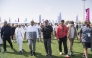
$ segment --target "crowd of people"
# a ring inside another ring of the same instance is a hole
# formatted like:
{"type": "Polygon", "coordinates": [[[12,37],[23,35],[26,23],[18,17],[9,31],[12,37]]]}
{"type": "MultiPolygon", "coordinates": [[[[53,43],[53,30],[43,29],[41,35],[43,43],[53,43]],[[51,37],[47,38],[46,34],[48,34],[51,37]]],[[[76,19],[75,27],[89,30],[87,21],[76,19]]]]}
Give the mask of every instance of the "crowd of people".
{"type": "MultiPolygon", "coordinates": [[[[0,28],[0,46],[1,47],[2,41],[3,39],[3,46],[4,50],[3,54],[4,53],[7,51],[6,46],[6,42],[7,40],[10,45],[12,50],[13,48],[14,50],[12,42],[16,39],[16,41],[19,47],[19,52],[20,54],[24,53],[22,51],[22,47],[23,41],[25,38],[28,42],[30,51],[30,55],[32,56],[34,55],[35,57],[36,53],[36,41],[40,42],[44,42],[45,52],[46,52],[46,56],[50,56],[48,57],[52,58],[52,51],[51,44],[51,40],[55,39],[55,37],[56,37],[58,44],[58,48],[60,53],[58,54],[62,55],[63,54],[62,51],[62,44],[63,42],[64,50],[65,57],[69,57],[68,53],[67,40],[69,41],[69,51],[71,56],[73,56],[74,55],[73,48],[74,39],[78,39],[79,38],[79,39],[82,44],[84,49],[84,53],[83,54],[84,58],[88,58],[88,54],[87,49],[90,48],[92,52],[92,23],[91,25],[90,21],[85,21],[85,22],[84,26],[81,27],[80,32],[78,32],[76,31],[80,28],[78,28],[78,23],[75,28],[75,26],[73,21],[72,21],[67,25],[66,25],[64,20],[61,20],[60,24],[55,23],[55,25],[50,24],[48,20],[45,21],[45,24],[39,24],[41,23],[35,24],[33,20],[30,23],[30,25],[24,24],[26,25],[23,25],[19,24],[15,26],[13,23],[12,26],[5,21],[3,26],[1,27],[0,28]],[[78,35],[79,35],[81,36],[78,37],[78,35]]],[[[0,49],[1,52],[1,48],[0,49]]]]}

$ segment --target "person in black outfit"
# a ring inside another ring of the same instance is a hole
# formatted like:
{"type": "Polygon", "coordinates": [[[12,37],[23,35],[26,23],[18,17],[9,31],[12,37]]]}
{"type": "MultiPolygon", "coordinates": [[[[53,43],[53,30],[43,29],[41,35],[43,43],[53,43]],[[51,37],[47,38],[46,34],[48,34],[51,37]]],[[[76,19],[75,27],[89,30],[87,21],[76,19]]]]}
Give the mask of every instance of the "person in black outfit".
{"type": "Polygon", "coordinates": [[[77,23],[76,28],[78,31],[78,25],[77,23]]]}
{"type": "Polygon", "coordinates": [[[13,48],[13,46],[11,40],[12,36],[12,32],[11,27],[7,24],[7,20],[6,22],[5,20],[4,25],[1,30],[1,36],[3,40],[4,54],[6,51],[6,40],[7,40],[11,47],[12,50],[13,48]]]}
{"type": "Polygon", "coordinates": [[[45,25],[42,29],[42,31],[44,43],[46,54],[46,56],[50,56],[48,57],[52,58],[52,54],[51,43],[51,33],[53,36],[53,30],[52,25],[51,27],[48,23],[48,20],[46,20],[45,23],[45,25]]]}
{"type": "Polygon", "coordinates": [[[15,30],[16,26],[15,28],[13,23],[12,26],[12,40],[14,40],[13,38],[14,36],[15,30]]]}

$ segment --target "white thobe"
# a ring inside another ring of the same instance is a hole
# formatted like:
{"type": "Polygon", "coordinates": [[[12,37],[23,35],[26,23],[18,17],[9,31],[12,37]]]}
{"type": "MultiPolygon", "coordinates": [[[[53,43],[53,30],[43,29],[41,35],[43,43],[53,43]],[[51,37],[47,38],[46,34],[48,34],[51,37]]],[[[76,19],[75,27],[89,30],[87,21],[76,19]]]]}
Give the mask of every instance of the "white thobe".
{"type": "Polygon", "coordinates": [[[22,44],[24,36],[24,33],[22,28],[16,28],[15,32],[16,40],[19,46],[19,51],[22,51],[22,44]]]}

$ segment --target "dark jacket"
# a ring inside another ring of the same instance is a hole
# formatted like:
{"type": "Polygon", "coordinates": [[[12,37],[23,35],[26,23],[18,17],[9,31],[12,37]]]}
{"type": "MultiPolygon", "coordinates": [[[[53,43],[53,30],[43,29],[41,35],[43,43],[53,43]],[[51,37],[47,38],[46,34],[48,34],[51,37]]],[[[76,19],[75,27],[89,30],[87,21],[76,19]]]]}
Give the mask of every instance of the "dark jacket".
{"type": "Polygon", "coordinates": [[[7,26],[3,26],[1,30],[1,37],[4,36],[4,37],[8,37],[12,36],[12,29],[8,24],[7,26]]]}

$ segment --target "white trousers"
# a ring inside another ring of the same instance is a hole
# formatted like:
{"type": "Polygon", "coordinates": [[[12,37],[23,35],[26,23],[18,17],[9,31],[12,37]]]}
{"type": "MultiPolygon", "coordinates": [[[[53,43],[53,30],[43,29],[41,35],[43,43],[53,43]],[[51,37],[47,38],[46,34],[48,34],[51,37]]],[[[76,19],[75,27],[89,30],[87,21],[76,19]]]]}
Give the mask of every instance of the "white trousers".
{"type": "Polygon", "coordinates": [[[23,41],[22,37],[18,37],[17,40],[17,42],[19,46],[19,51],[22,51],[22,45],[23,41]]]}

